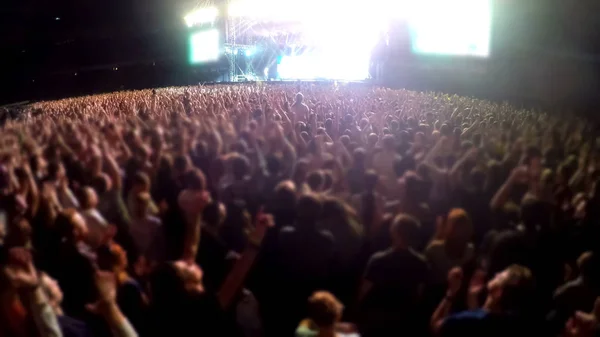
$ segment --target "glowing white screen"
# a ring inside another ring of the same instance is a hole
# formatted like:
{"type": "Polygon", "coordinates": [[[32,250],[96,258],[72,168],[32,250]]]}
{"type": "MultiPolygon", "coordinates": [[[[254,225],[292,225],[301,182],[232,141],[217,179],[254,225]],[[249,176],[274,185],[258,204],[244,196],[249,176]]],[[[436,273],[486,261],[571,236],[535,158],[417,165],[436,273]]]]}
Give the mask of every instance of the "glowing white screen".
{"type": "Polygon", "coordinates": [[[189,62],[193,64],[218,60],[220,51],[219,34],[217,29],[196,32],[191,34],[189,38],[189,51],[190,55],[189,62]]]}
{"type": "Polygon", "coordinates": [[[490,0],[420,0],[411,7],[410,12],[407,16],[411,33],[412,49],[414,53],[448,55],[464,55],[485,57],[489,56],[491,27],[491,7],[490,0]]]}

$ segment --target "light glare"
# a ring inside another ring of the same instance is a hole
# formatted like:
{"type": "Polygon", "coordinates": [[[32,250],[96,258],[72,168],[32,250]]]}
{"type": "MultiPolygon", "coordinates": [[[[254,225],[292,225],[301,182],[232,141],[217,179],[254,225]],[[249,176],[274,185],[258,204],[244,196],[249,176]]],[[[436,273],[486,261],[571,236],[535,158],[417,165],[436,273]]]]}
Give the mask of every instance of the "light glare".
{"type": "Polygon", "coordinates": [[[206,23],[210,23],[214,22],[217,18],[219,14],[217,7],[207,7],[205,8],[201,8],[193,11],[184,16],[184,20],[189,28],[200,24],[206,23]]]}
{"type": "Polygon", "coordinates": [[[220,48],[219,47],[219,33],[217,29],[212,29],[210,30],[202,31],[191,34],[189,41],[190,57],[190,63],[193,64],[218,60],[220,48]]]}

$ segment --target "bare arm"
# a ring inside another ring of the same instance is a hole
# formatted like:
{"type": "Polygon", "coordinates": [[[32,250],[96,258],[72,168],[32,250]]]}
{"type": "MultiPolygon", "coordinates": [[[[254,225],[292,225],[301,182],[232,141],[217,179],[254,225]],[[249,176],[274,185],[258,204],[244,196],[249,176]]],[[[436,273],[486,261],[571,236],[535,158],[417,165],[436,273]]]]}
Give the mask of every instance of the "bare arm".
{"type": "Polygon", "coordinates": [[[490,206],[492,210],[497,210],[501,209],[508,200],[513,187],[516,182],[522,177],[527,175],[527,171],[526,167],[516,167],[512,172],[508,179],[506,181],[500,188],[493,197],[491,201],[490,206]]]}
{"type": "Polygon", "coordinates": [[[258,255],[261,243],[268,228],[273,226],[273,219],[271,215],[263,214],[261,211],[257,217],[257,223],[254,232],[250,235],[248,244],[241,256],[237,261],[221,286],[219,291],[217,297],[222,308],[228,308],[236,295],[244,284],[246,277],[252,266],[254,261],[258,255]]]}
{"type": "Polygon", "coordinates": [[[430,321],[430,325],[431,329],[434,334],[438,334],[445,320],[449,315],[452,308],[452,304],[461,286],[463,277],[463,271],[457,267],[452,269],[449,273],[448,278],[448,289],[445,296],[439,304],[432,316],[430,321]]]}

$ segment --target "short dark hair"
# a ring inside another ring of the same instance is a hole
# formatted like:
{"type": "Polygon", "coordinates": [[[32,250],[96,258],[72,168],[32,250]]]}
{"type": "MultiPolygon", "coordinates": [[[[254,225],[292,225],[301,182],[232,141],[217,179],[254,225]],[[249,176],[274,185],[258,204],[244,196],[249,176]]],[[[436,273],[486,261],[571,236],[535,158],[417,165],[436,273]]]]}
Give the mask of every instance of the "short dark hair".
{"type": "Polygon", "coordinates": [[[514,264],[505,269],[508,271],[509,275],[507,282],[503,285],[502,292],[501,305],[503,310],[508,312],[521,311],[525,309],[530,305],[531,295],[533,292],[535,285],[532,272],[526,267],[514,264]]]}
{"type": "Polygon", "coordinates": [[[241,179],[245,177],[249,172],[250,168],[250,164],[249,161],[246,156],[239,154],[233,156],[232,161],[232,168],[233,174],[236,179],[241,179]]]}
{"type": "Polygon", "coordinates": [[[297,217],[301,220],[306,220],[307,222],[316,221],[320,216],[322,212],[322,203],[315,195],[307,194],[300,197],[297,202],[297,217]]]}
{"type": "Polygon", "coordinates": [[[204,173],[199,169],[198,168],[194,168],[186,173],[185,176],[185,187],[194,190],[204,190],[206,187],[206,181],[204,173]]]}
{"type": "Polygon", "coordinates": [[[398,214],[394,219],[391,226],[391,230],[399,236],[403,241],[407,243],[411,243],[417,237],[417,233],[420,227],[420,223],[417,219],[410,215],[406,214],[398,214]]]}
{"type": "Polygon", "coordinates": [[[324,179],[323,175],[321,171],[314,171],[310,173],[309,173],[306,179],[306,181],[310,188],[314,191],[318,191],[322,188],[324,181],[324,179]]]}

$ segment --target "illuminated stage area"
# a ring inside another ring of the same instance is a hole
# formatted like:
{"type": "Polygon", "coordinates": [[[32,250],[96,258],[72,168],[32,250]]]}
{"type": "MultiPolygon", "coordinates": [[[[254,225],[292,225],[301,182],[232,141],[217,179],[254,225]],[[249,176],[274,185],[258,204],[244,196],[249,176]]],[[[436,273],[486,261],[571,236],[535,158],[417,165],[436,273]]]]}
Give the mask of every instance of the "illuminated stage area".
{"type": "Polygon", "coordinates": [[[491,0],[375,0],[371,1],[325,0],[292,1],[288,0],[234,0],[220,4],[211,1],[201,4],[194,10],[185,15],[184,20],[190,30],[189,41],[189,64],[205,64],[227,58],[229,68],[228,81],[251,80],[329,79],[340,80],[363,80],[374,77],[374,69],[387,58],[394,57],[389,51],[391,42],[400,38],[408,41],[410,54],[448,55],[484,58],[490,56],[491,0]],[[405,27],[399,31],[393,27],[405,27]]]}

